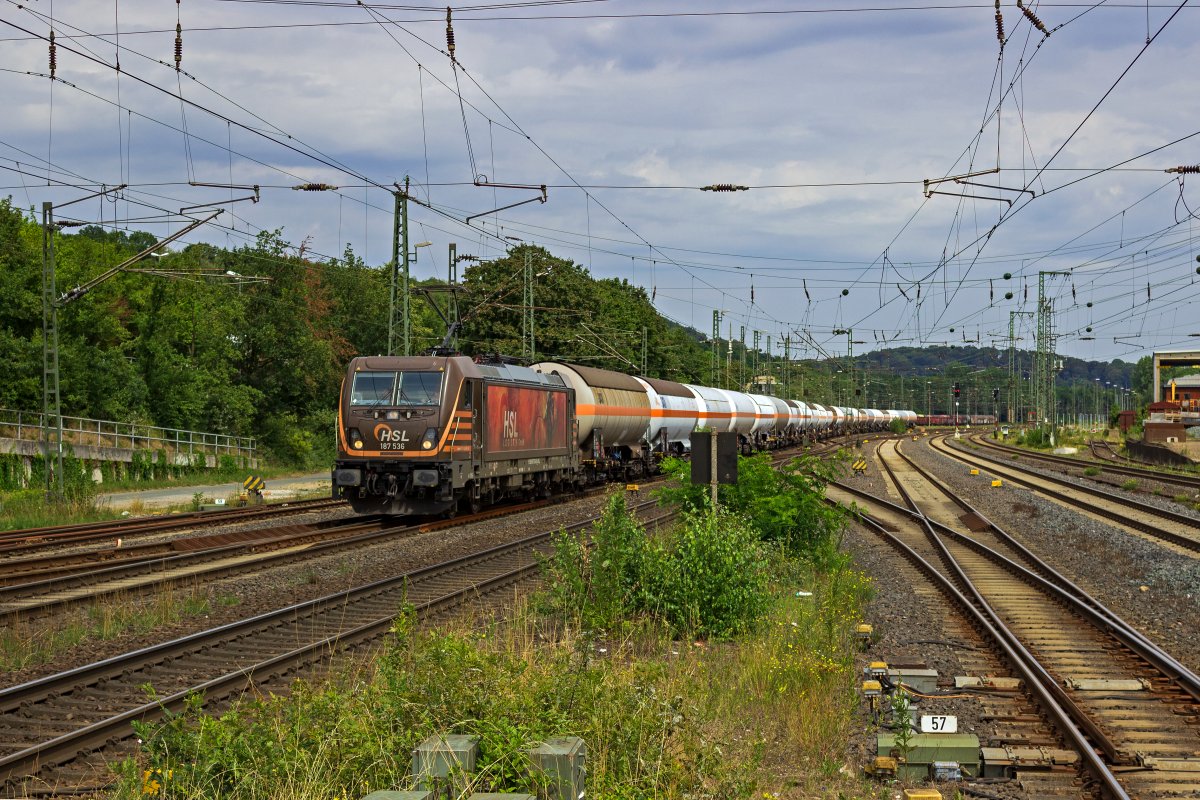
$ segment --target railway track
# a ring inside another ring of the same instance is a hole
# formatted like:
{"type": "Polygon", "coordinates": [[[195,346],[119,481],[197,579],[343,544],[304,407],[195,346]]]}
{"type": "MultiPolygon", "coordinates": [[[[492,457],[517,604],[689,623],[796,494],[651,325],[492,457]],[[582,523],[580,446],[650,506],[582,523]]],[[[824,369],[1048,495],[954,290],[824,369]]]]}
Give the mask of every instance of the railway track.
{"type": "Polygon", "coordinates": [[[853,497],[868,509],[874,529],[928,575],[990,639],[1044,710],[1067,743],[1077,751],[1095,789],[1105,797],[1195,797],[1200,788],[1200,678],[1024,547],[900,452],[896,443],[885,442],[879,449],[886,475],[906,503],[903,507],[841,484],[834,491],[853,497]]]}
{"type": "Polygon", "coordinates": [[[1080,459],[1039,452],[997,443],[983,436],[973,436],[969,440],[989,450],[1069,469],[1080,470],[1091,467],[1100,470],[1101,474],[1117,475],[1162,483],[1189,489],[1196,493],[1200,493],[1200,476],[1183,474],[1119,464],[1108,461],[1081,461],[1080,459]]]}
{"type": "MultiPolygon", "coordinates": [[[[19,570],[32,562],[16,562],[13,578],[19,582],[0,586],[0,628],[13,626],[113,597],[124,598],[181,587],[193,587],[236,575],[255,572],[299,561],[310,560],[402,537],[539,509],[561,501],[544,500],[492,508],[472,515],[443,520],[405,524],[407,519],[387,516],[351,517],[305,525],[291,525],[249,530],[238,533],[180,539],[143,546],[148,555],[133,552],[129,558],[117,557],[99,566],[76,555],[52,556],[32,561],[33,575],[19,570]]],[[[1,562],[6,572],[14,562],[1,562]]]]}
{"type": "MultiPolygon", "coordinates": [[[[535,553],[546,551],[556,530],[542,532],[477,553],[109,659],[0,691],[0,783],[9,795],[37,795],[55,791],[93,791],[104,782],[94,754],[111,759],[132,736],[130,721],[159,719],[165,712],[179,710],[189,694],[202,693],[209,708],[223,705],[249,688],[310,670],[341,654],[373,645],[387,633],[398,610],[407,602],[424,618],[447,612],[535,577],[538,569],[535,553]],[[153,684],[157,699],[147,703],[145,685],[153,684]]],[[[584,531],[596,517],[568,527],[571,532],[584,531]]],[[[656,524],[675,514],[668,511],[647,521],[656,524]]],[[[647,500],[633,508],[642,512],[656,504],[647,500]]]]}
{"type": "Polygon", "coordinates": [[[930,446],[934,451],[972,467],[978,468],[996,477],[1030,489],[1061,504],[1072,507],[1109,524],[1129,530],[1138,535],[1145,534],[1193,555],[1200,551],[1200,518],[1117,495],[1111,491],[1081,484],[1060,477],[1027,470],[1018,462],[951,446],[944,436],[930,439],[930,446]]]}
{"type": "Polygon", "coordinates": [[[346,505],[343,500],[317,499],[261,506],[202,512],[190,512],[160,517],[137,517],[101,522],[72,524],[13,530],[0,532],[0,555],[9,555],[72,545],[83,545],[96,542],[110,542],[116,538],[126,538],[249,520],[256,520],[342,507],[346,505]]]}

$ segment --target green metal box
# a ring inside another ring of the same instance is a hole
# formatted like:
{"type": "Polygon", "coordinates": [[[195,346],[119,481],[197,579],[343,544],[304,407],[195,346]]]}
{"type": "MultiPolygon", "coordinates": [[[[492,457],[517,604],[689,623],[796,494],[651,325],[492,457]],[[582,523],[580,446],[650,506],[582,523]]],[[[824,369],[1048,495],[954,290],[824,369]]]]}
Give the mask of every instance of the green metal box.
{"type": "Polygon", "coordinates": [[[554,737],[526,749],[541,800],[582,800],[585,792],[584,783],[585,774],[586,746],[583,740],[578,737],[554,737]]]}
{"type": "MultiPolygon", "coordinates": [[[[979,777],[980,755],[980,744],[977,736],[970,734],[915,734],[911,737],[906,760],[898,762],[897,777],[908,780],[926,780],[929,776],[931,763],[936,762],[955,762],[961,768],[964,778],[979,777]]],[[[877,734],[877,755],[900,757],[895,745],[895,736],[891,734],[877,734]]]]}
{"type": "Polygon", "coordinates": [[[448,790],[455,796],[462,795],[467,790],[471,774],[474,773],[479,751],[479,737],[466,735],[434,735],[426,739],[413,750],[412,770],[418,789],[432,791],[436,795],[444,795],[448,790]]]}

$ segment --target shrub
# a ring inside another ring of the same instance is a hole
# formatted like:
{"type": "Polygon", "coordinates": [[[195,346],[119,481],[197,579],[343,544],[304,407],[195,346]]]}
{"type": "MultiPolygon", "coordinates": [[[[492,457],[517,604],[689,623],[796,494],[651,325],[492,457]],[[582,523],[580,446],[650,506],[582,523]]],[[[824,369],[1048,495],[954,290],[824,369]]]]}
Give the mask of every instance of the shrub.
{"type": "Polygon", "coordinates": [[[1018,439],[1018,444],[1024,445],[1033,448],[1046,448],[1050,447],[1050,438],[1048,432],[1041,428],[1034,428],[1021,435],[1018,439]]]}
{"type": "Polygon", "coordinates": [[[652,548],[645,565],[643,601],[649,610],[658,610],[674,630],[707,637],[726,638],[751,629],[767,607],[770,599],[767,564],[761,553],[756,533],[746,521],[728,512],[689,515],[675,537],[663,548],[652,548]]]}
{"type": "Polygon", "coordinates": [[[681,525],[653,537],[628,513],[623,496],[613,494],[601,519],[593,526],[590,549],[579,537],[563,533],[556,538],[554,554],[542,565],[548,574],[548,604],[552,610],[579,620],[588,629],[612,629],[634,615],[651,615],[663,621],[678,635],[725,638],[752,628],[769,603],[769,571],[755,530],[741,518],[729,512],[687,512],[681,525]]]}
{"type": "Polygon", "coordinates": [[[1135,491],[1138,489],[1139,485],[1138,481],[1134,479],[1129,479],[1121,484],[1121,488],[1128,491],[1135,491]]]}
{"type": "MultiPolygon", "coordinates": [[[[772,466],[770,455],[760,454],[752,457],[738,457],[738,483],[719,486],[718,501],[721,507],[749,521],[762,540],[780,547],[785,555],[821,565],[837,560],[837,547],[846,517],[844,509],[824,503],[824,486],[844,473],[845,458],[800,457],[779,468],[772,466]]],[[[662,467],[677,482],[657,491],[663,504],[678,504],[686,513],[693,514],[710,506],[709,487],[690,483],[690,462],[668,458],[662,467]]]]}
{"type": "Polygon", "coordinates": [[[1085,476],[1093,477],[1099,475],[1101,472],[1101,468],[1093,466],[1089,466],[1082,471],[1085,476]]]}
{"type": "Polygon", "coordinates": [[[895,418],[889,424],[889,429],[892,434],[903,435],[908,432],[908,426],[904,419],[895,418]]]}

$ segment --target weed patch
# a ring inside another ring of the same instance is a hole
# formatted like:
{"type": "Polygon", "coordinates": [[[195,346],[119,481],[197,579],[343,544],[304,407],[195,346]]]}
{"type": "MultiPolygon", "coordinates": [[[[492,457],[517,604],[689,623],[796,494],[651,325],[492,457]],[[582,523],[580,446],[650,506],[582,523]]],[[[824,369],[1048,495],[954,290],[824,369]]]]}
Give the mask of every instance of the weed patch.
{"type": "Polygon", "coordinates": [[[412,788],[409,756],[417,743],[435,732],[479,735],[481,754],[470,791],[536,791],[521,748],[556,735],[580,735],[588,745],[588,796],[603,800],[749,797],[767,790],[774,796],[804,797],[833,774],[821,767],[841,764],[856,702],[853,627],[871,590],[863,575],[840,568],[832,573],[794,572],[788,579],[805,581],[813,596],[800,596],[781,585],[756,632],[731,644],[704,645],[674,638],[668,627],[646,618],[600,640],[577,624],[563,624],[520,604],[504,623],[464,623],[439,632],[418,630],[410,613],[401,614],[379,659],[351,667],[321,685],[294,682],[288,695],[248,697],[220,716],[205,715],[198,698],[160,723],[136,726],[143,743],[140,754],[118,765],[117,800],[140,798],[146,773],[159,782],[164,797],[245,800],[357,797],[379,788],[412,788]],[[782,781],[769,761],[772,742],[787,748],[789,778],[782,781]]]}
{"type": "Polygon", "coordinates": [[[149,602],[139,603],[123,598],[117,598],[94,605],[80,612],[42,623],[33,624],[19,622],[10,627],[0,628],[0,671],[10,671],[53,661],[60,653],[87,640],[109,640],[128,632],[144,633],[185,618],[199,616],[210,612],[207,594],[195,591],[180,593],[167,590],[155,595],[149,602]]]}
{"type": "Polygon", "coordinates": [[[641,615],[652,615],[664,621],[679,636],[728,637],[750,629],[769,602],[767,563],[756,532],[746,521],[729,512],[688,514],[681,525],[652,536],[628,513],[623,495],[613,494],[600,520],[594,525],[589,542],[563,532],[556,538],[554,555],[543,564],[550,587],[547,608],[566,618],[578,618],[589,629],[612,630],[624,620],[641,615]]]}

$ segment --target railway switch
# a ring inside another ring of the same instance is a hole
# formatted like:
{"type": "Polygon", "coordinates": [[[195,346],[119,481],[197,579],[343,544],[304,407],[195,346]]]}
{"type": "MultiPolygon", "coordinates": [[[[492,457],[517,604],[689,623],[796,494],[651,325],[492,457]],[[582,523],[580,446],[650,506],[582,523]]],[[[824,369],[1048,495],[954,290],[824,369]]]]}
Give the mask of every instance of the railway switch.
{"type": "Polygon", "coordinates": [[[448,789],[452,796],[462,796],[467,790],[470,775],[474,772],[480,749],[479,737],[467,735],[432,735],[422,742],[413,750],[412,772],[420,789],[429,790],[440,796],[446,794],[448,789]]]}
{"type": "Polygon", "coordinates": [[[585,795],[585,778],[586,744],[578,737],[554,737],[526,749],[526,753],[531,763],[531,771],[534,775],[540,800],[582,800],[585,795]]]}

